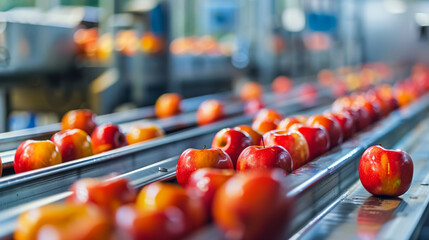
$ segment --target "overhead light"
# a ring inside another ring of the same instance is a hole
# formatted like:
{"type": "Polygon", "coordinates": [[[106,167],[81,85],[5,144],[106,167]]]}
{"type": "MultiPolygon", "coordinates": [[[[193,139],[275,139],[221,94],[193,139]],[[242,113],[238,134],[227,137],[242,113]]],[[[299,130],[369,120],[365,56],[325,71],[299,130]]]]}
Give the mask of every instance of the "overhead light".
{"type": "Polygon", "coordinates": [[[297,32],[302,31],[305,27],[305,16],[303,10],[302,10],[298,8],[289,8],[285,10],[284,11],[282,15],[282,23],[285,29],[291,32],[297,32]]]}
{"type": "Polygon", "coordinates": [[[418,25],[423,26],[429,26],[429,14],[427,13],[416,13],[415,16],[415,20],[418,25]]]}
{"type": "Polygon", "coordinates": [[[401,0],[384,0],[384,6],[386,10],[390,13],[395,14],[401,14],[406,12],[406,7],[407,9],[405,2],[401,0]]]}

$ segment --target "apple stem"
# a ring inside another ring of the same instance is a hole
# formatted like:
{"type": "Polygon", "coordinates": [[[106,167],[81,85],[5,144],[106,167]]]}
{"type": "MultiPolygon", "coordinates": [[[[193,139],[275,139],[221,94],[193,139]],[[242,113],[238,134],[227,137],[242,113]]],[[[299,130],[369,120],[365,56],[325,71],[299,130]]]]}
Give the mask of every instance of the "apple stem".
{"type": "Polygon", "coordinates": [[[203,148],[204,151],[206,149],[206,145],[204,145],[203,148]]]}
{"type": "Polygon", "coordinates": [[[266,148],[265,145],[264,139],[263,138],[261,139],[263,144],[263,148],[266,148]]]}

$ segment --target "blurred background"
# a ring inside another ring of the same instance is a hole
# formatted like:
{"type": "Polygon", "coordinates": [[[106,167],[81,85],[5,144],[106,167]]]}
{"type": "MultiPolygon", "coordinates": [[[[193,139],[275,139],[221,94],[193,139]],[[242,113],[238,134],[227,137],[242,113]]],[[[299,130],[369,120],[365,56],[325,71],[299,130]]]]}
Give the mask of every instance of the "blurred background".
{"type": "Polygon", "coordinates": [[[405,65],[417,62],[429,62],[429,1],[378,0],[146,0],[2,0],[0,4],[0,131],[14,130],[57,122],[69,109],[90,108],[99,115],[153,104],[160,95],[166,92],[178,92],[185,98],[219,92],[235,91],[246,81],[256,81],[268,86],[278,75],[285,75],[296,81],[306,76],[316,76],[325,69],[324,73],[334,73],[343,78],[349,90],[353,90],[356,72],[351,70],[359,66],[361,78],[375,79],[374,75],[388,75],[392,67],[405,65]],[[362,67],[364,63],[370,63],[370,68],[362,67]]]}

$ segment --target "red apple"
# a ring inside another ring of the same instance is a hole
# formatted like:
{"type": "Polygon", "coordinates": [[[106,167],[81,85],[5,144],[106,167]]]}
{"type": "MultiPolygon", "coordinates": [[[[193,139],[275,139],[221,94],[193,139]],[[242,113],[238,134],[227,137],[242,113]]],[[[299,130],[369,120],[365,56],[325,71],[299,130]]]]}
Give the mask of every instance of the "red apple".
{"type": "Polygon", "coordinates": [[[370,102],[365,96],[361,95],[359,95],[359,96],[355,98],[353,105],[359,107],[366,109],[369,115],[371,123],[381,119],[382,115],[380,106],[376,103],[378,102],[370,102]]]}
{"type": "Polygon", "coordinates": [[[212,142],[212,148],[218,148],[224,150],[230,157],[233,163],[234,167],[236,166],[237,159],[241,152],[247,147],[253,145],[253,141],[251,137],[247,133],[243,131],[227,128],[226,128],[219,131],[215,136],[212,142]]]}
{"type": "Polygon", "coordinates": [[[186,219],[183,211],[176,207],[170,207],[164,210],[158,211],[141,211],[133,204],[121,206],[116,212],[116,224],[122,234],[122,236],[118,239],[134,239],[157,240],[181,239],[186,233],[186,219]]]}
{"type": "Polygon", "coordinates": [[[310,117],[307,122],[308,126],[320,127],[324,128],[328,134],[329,138],[330,148],[334,147],[341,143],[343,139],[341,128],[338,122],[333,118],[326,116],[320,115],[316,115],[311,117],[310,117]]]}
{"type": "Polygon", "coordinates": [[[62,157],[63,162],[65,162],[73,160],[90,156],[93,154],[92,151],[91,140],[88,134],[82,130],[78,129],[69,129],[58,132],[51,137],[51,140],[58,148],[62,157]]]}
{"type": "Polygon", "coordinates": [[[343,140],[347,140],[348,138],[352,137],[355,132],[355,124],[353,119],[351,115],[347,112],[340,112],[338,113],[327,113],[326,115],[333,118],[338,122],[342,132],[343,140]]]}
{"type": "Polygon", "coordinates": [[[318,127],[300,126],[295,129],[302,134],[306,140],[309,150],[309,161],[313,160],[313,159],[329,150],[330,146],[329,137],[325,129],[318,127]]]}
{"type": "Polygon", "coordinates": [[[243,150],[238,158],[237,163],[237,171],[246,171],[252,169],[267,169],[278,168],[283,169],[286,173],[290,173],[292,170],[292,160],[291,156],[287,150],[283,146],[275,145],[270,147],[258,146],[250,146],[243,150]]]}
{"type": "Polygon", "coordinates": [[[374,195],[387,196],[399,196],[405,193],[410,187],[413,176],[413,163],[411,157],[405,152],[399,149],[389,150],[377,145],[369,148],[364,152],[360,160],[359,167],[359,176],[362,184],[367,191],[374,195]]]}
{"type": "Polygon", "coordinates": [[[111,124],[103,124],[95,129],[91,136],[92,145],[93,153],[97,154],[128,145],[126,139],[124,135],[120,130],[118,126],[111,124]]]}
{"type": "Polygon", "coordinates": [[[178,183],[182,186],[186,186],[188,182],[190,175],[197,170],[201,168],[208,168],[229,169],[233,169],[234,167],[232,160],[229,156],[224,150],[216,148],[199,150],[190,148],[184,151],[180,156],[178,160],[176,174],[177,179],[178,183]]]}
{"type": "Polygon", "coordinates": [[[360,130],[362,130],[368,127],[371,123],[371,117],[367,109],[363,107],[356,106],[352,109],[356,111],[358,115],[357,128],[360,130]]]}
{"type": "Polygon", "coordinates": [[[198,125],[206,125],[215,122],[224,118],[224,115],[223,104],[217,100],[207,100],[203,102],[202,102],[199,107],[196,114],[196,117],[198,125]]]}
{"type": "Polygon", "coordinates": [[[62,128],[62,130],[71,129],[76,129],[74,128],[80,129],[84,131],[88,134],[90,135],[96,127],[97,125],[95,121],[95,116],[96,116],[91,110],[87,110],[85,109],[83,110],[73,110],[66,113],[63,117],[61,122],[62,128]]]}
{"type": "Polygon", "coordinates": [[[201,200],[204,205],[207,214],[211,216],[211,211],[214,198],[215,194],[220,187],[229,179],[235,174],[235,171],[231,169],[223,169],[207,168],[203,168],[205,169],[200,169],[191,174],[191,175],[186,186],[186,190],[189,196],[201,199],[201,200]]]}
{"type": "Polygon", "coordinates": [[[62,158],[60,153],[58,149],[54,143],[48,140],[46,141],[41,141],[27,140],[20,144],[16,151],[14,159],[14,167],[15,173],[19,173],[37,169],[46,167],[62,163],[62,158]]]}
{"type": "Polygon", "coordinates": [[[264,142],[267,147],[278,145],[284,147],[288,151],[291,156],[292,160],[292,171],[302,166],[308,162],[309,156],[309,149],[306,141],[303,135],[297,131],[288,131],[290,132],[279,130],[275,130],[267,133],[263,135],[264,142]]]}
{"type": "Polygon", "coordinates": [[[239,173],[226,182],[218,191],[215,196],[213,210],[213,215],[215,223],[224,231],[227,239],[244,239],[248,240],[271,239],[278,239],[287,228],[289,216],[293,210],[292,201],[286,197],[288,182],[284,175],[284,172],[279,170],[255,170],[250,172],[239,173]]]}
{"type": "Polygon", "coordinates": [[[260,143],[262,136],[258,131],[254,130],[251,126],[247,125],[240,125],[233,128],[236,130],[240,130],[246,132],[251,137],[253,141],[253,145],[258,145],[260,143]]]}
{"type": "Polygon", "coordinates": [[[68,203],[83,204],[94,204],[99,207],[109,214],[113,214],[121,205],[134,202],[136,199],[136,192],[132,187],[127,179],[116,179],[104,181],[102,179],[89,178],[85,179],[81,179],[77,181],[70,187],[70,191],[73,193],[66,199],[68,203]]]}
{"type": "Polygon", "coordinates": [[[291,90],[293,86],[293,82],[289,77],[283,76],[279,76],[275,78],[271,85],[272,91],[275,93],[285,93],[291,90]]]}

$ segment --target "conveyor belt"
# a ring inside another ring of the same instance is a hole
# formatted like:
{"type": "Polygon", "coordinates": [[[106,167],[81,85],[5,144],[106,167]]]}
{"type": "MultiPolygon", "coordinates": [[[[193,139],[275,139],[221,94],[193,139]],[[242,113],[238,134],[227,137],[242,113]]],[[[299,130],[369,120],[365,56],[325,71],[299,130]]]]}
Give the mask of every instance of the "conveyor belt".
{"type": "Polygon", "coordinates": [[[395,147],[407,151],[411,155],[414,165],[414,175],[412,184],[408,192],[397,198],[382,198],[373,196],[365,190],[359,180],[358,180],[339,198],[320,215],[300,232],[293,237],[297,239],[414,239],[418,237],[419,231],[428,215],[429,193],[429,151],[428,147],[429,143],[429,120],[425,120],[395,147]]]}
{"type": "MultiPolygon", "coordinates": [[[[292,189],[288,195],[295,198],[295,206],[292,218],[293,220],[288,235],[289,236],[301,229],[305,224],[316,216],[327,206],[344,193],[357,179],[357,164],[362,153],[368,146],[379,143],[388,147],[392,146],[411,130],[422,118],[426,117],[429,106],[429,97],[427,96],[405,109],[394,112],[388,117],[365,131],[306,165],[287,176],[292,189]]],[[[127,173],[119,177],[127,177],[135,187],[140,187],[154,181],[173,178],[175,174],[176,156],[127,173]]],[[[59,195],[55,195],[44,199],[4,210],[0,214],[0,237],[9,238],[13,232],[15,219],[23,211],[52,202],[61,200],[70,193],[65,192],[59,195]]],[[[210,226],[193,235],[192,239],[222,239],[220,232],[214,226],[210,226]]]]}
{"type": "MultiPolygon", "coordinates": [[[[146,166],[177,155],[177,154],[190,147],[197,148],[202,148],[203,145],[210,145],[213,138],[216,132],[223,128],[235,126],[241,124],[250,124],[252,120],[251,116],[241,116],[235,117],[223,120],[207,126],[195,128],[173,134],[145,143],[132,145],[82,159],[24,173],[11,175],[0,178],[0,209],[5,209],[10,207],[64,191],[76,180],[83,177],[92,177],[103,176],[112,172],[123,173],[146,166]]],[[[296,103],[297,99],[286,102],[280,102],[276,109],[285,114],[291,114],[321,105],[325,106],[333,101],[331,97],[320,97],[317,102],[311,105],[302,106],[296,103]]]]}

